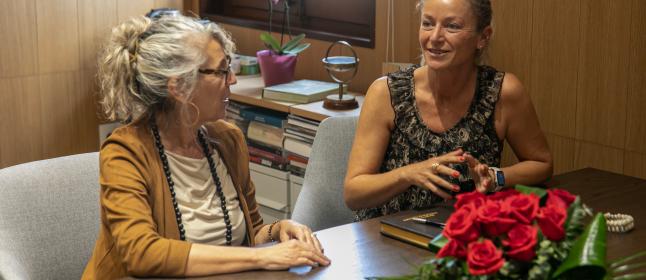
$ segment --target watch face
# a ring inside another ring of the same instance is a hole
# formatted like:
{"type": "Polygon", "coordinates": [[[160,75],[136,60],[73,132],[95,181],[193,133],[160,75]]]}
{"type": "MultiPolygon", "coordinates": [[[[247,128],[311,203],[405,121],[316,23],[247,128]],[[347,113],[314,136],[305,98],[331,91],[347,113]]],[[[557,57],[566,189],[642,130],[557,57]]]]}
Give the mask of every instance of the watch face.
{"type": "Polygon", "coordinates": [[[505,182],[504,173],[501,171],[497,171],[495,172],[496,176],[497,185],[502,186],[506,185],[505,184],[505,182]]]}

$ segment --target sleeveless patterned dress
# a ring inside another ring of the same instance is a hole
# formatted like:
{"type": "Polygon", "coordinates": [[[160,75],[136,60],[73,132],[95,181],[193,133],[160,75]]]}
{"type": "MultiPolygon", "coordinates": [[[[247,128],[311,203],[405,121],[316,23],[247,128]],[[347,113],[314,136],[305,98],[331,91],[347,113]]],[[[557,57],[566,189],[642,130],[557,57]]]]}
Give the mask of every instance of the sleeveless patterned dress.
{"type": "MultiPolygon", "coordinates": [[[[388,83],[392,106],[395,113],[395,127],[391,133],[388,145],[383,162],[380,168],[381,173],[447,153],[455,150],[460,147],[471,154],[481,162],[491,166],[499,167],[503,143],[498,137],[494,125],[494,116],[495,106],[499,98],[504,74],[489,66],[478,66],[477,73],[476,92],[466,115],[461,118],[456,125],[442,133],[435,133],[423,122],[415,102],[413,73],[417,65],[388,75],[388,83]]],[[[399,194],[380,207],[357,210],[355,220],[359,221],[390,214],[409,209],[421,209],[431,207],[434,203],[442,201],[442,198],[423,187],[411,186],[408,190],[399,194]]],[[[460,186],[461,192],[473,191],[475,185],[472,179],[468,177],[468,168],[466,164],[448,165],[461,173],[459,178],[444,177],[447,181],[460,186]]]]}

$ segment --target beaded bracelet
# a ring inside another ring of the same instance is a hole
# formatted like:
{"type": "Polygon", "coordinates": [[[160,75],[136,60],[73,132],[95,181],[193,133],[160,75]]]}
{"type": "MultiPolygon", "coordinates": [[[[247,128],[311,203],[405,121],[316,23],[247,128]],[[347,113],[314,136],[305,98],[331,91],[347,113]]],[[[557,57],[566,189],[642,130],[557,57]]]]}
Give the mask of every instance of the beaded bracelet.
{"type": "Polygon", "coordinates": [[[271,224],[269,225],[268,232],[270,242],[274,242],[277,241],[273,238],[272,233],[272,229],[275,224],[279,222],[277,221],[279,220],[275,221],[271,224]]]}
{"type": "Polygon", "coordinates": [[[607,230],[611,232],[615,232],[622,233],[630,231],[634,228],[634,219],[631,215],[623,214],[617,214],[605,213],[604,216],[606,220],[607,224],[607,230]]]}

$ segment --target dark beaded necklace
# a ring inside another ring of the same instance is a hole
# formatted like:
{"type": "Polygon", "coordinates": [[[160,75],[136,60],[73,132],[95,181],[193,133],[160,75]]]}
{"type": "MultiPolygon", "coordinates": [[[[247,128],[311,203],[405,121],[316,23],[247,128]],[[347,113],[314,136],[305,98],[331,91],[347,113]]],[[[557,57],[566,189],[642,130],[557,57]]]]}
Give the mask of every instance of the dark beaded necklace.
{"type": "MultiPolygon", "coordinates": [[[[216,195],[220,197],[221,207],[223,212],[226,229],[226,245],[230,246],[232,241],[232,228],[230,219],[226,205],[226,197],[225,197],[221,186],[221,182],[218,175],[217,175],[215,162],[213,161],[209,147],[201,130],[198,130],[197,137],[206,158],[208,162],[211,174],[216,187],[216,195]]],[[[185,230],[182,221],[181,215],[175,195],[174,186],[167,158],[165,154],[164,149],[154,118],[151,122],[151,127],[155,142],[163,167],[166,178],[170,191],[181,240],[185,240],[185,230]]]]}

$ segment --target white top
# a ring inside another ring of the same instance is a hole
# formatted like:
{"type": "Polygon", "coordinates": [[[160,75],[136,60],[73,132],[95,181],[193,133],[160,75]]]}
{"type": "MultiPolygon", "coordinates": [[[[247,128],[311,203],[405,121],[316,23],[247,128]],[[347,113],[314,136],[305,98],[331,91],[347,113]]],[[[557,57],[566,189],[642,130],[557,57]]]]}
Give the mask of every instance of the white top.
{"type": "MultiPolygon", "coordinates": [[[[195,159],[166,151],[172,178],[175,185],[176,198],[182,217],[186,240],[190,242],[213,245],[226,245],[226,226],[220,202],[220,198],[217,194],[215,184],[212,178],[207,158],[195,159]]],[[[216,171],[221,183],[232,228],[232,246],[239,246],[244,242],[246,234],[246,226],[243,212],[240,207],[238,196],[226,166],[214,148],[212,157],[216,165],[216,171]]]]}

